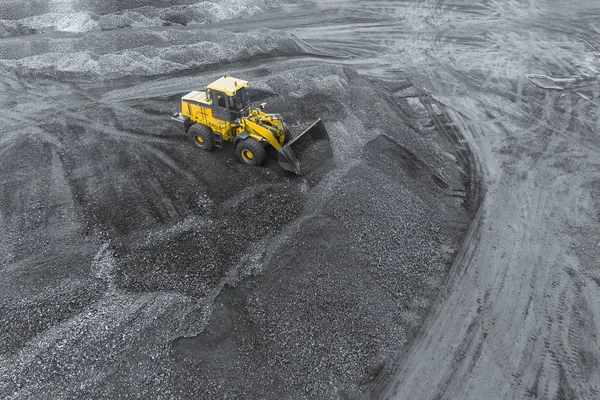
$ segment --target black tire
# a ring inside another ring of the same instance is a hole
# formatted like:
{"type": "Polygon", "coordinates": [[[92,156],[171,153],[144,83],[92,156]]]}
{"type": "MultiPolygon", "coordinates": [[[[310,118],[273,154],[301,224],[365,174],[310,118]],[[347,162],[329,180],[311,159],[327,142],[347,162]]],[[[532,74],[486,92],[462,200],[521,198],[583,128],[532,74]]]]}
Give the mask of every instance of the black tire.
{"type": "Polygon", "coordinates": [[[193,124],[188,131],[188,135],[195,145],[201,149],[206,151],[210,151],[214,149],[215,145],[214,135],[211,129],[206,126],[199,124],[193,124]]]}
{"type": "Polygon", "coordinates": [[[263,146],[255,139],[251,138],[247,138],[237,143],[235,150],[236,155],[243,163],[254,166],[258,166],[263,164],[265,160],[266,156],[266,152],[263,146]]]}

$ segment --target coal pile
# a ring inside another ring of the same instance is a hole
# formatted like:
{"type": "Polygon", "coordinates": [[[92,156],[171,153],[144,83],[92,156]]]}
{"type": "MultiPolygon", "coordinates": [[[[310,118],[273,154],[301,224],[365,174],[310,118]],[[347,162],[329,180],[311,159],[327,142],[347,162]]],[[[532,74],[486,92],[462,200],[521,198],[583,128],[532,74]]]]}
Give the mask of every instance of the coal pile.
{"type": "MultiPolygon", "coordinates": [[[[420,324],[448,270],[472,216],[473,206],[469,201],[469,166],[465,148],[452,147],[424,109],[394,95],[397,84],[366,77],[333,61],[339,55],[317,49],[289,33],[255,28],[241,34],[193,25],[184,30],[172,27],[236,17],[183,1],[164,9],[149,1],[126,9],[117,2],[74,1],[63,11],[36,8],[36,1],[15,9],[13,2],[0,2],[4,40],[0,40],[0,127],[0,173],[1,271],[0,320],[3,326],[0,353],[0,393],[3,398],[127,397],[190,398],[323,398],[371,394],[376,379],[389,371],[390,360],[420,324]],[[303,176],[286,173],[272,159],[262,168],[248,168],[237,161],[228,145],[211,153],[199,152],[168,118],[183,94],[211,82],[223,73],[252,81],[253,102],[267,102],[267,112],[278,112],[296,132],[321,117],[330,133],[332,158],[324,164],[308,162],[303,176]],[[62,27],[59,13],[81,16],[81,26],[62,27]]],[[[276,3],[237,2],[234,10],[267,11],[276,3]]]]}

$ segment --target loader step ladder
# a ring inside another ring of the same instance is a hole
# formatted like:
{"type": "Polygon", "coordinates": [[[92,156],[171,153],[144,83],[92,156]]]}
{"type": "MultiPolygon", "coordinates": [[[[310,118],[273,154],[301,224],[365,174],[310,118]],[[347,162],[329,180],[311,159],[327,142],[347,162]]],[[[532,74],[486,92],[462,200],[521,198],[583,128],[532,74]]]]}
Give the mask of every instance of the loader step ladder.
{"type": "Polygon", "coordinates": [[[224,147],[223,146],[223,138],[221,133],[219,132],[214,132],[214,139],[215,147],[220,148],[224,147]]]}

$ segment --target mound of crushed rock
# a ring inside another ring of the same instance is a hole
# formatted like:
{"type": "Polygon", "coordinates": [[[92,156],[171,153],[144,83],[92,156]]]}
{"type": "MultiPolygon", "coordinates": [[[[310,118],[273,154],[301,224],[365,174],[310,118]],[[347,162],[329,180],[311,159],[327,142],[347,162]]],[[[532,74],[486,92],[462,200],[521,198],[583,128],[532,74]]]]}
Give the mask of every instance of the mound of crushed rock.
{"type": "Polygon", "coordinates": [[[174,25],[192,25],[210,23],[238,18],[248,18],[270,9],[279,4],[278,0],[248,0],[226,1],[220,0],[199,2],[187,0],[170,1],[166,3],[162,1],[151,2],[147,1],[128,1],[126,5],[119,1],[52,0],[47,2],[33,1],[0,1],[0,37],[17,36],[51,32],[81,33],[129,28],[136,29],[174,25]]]}
{"type": "Polygon", "coordinates": [[[203,68],[208,66],[247,59],[252,60],[258,57],[291,56],[314,54],[321,54],[317,50],[290,34],[266,29],[240,34],[215,29],[208,31],[130,31],[119,33],[91,34],[81,38],[46,39],[33,42],[22,40],[0,42],[0,63],[22,76],[37,76],[41,75],[59,77],[63,79],[85,79],[94,78],[111,79],[133,76],[163,75],[186,70],[203,68]]]}
{"type": "MultiPolygon", "coordinates": [[[[134,392],[140,397],[223,398],[322,398],[369,394],[376,380],[387,371],[391,359],[421,323],[433,297],[444,278],[471,217],[468,200],[468,166],[448,150],[447,138],[437,131],[426,111],[393,94],[411,83],[381,82],[336,64],[290,34],[263,30],[244,33],[134,30],[94,32],[75,37],[11,40],[0,44],[2,83],[0,122],[7,133],[0,143],[0,217],[5,234],[0,239],[3,279],[0,285],[0,321],[5,328],[0,353],[0,394],[4,397],[115,397],[134,392]],[[303,177],[286,174],[272,161],[260,169],[240,165],[228,147],[211,153],[198,152],[167,118],[181,95],[211,81],[223,73],[252,81],[254,103],[267,102],[267,111],[281,113],[295,132],[322,117],[331,136],[334,159],[329,163],[311,166],[303,177]],[[35,108],[36,119],[25,118],[35,108]]],[[[25,11],[14,19],[31,18],[25,11]]]]}

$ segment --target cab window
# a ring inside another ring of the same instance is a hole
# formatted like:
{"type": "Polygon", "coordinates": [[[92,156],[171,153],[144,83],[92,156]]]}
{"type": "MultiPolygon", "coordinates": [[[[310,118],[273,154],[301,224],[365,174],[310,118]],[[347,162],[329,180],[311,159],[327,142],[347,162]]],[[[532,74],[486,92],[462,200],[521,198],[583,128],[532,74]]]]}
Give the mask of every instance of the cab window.
{"type": "Polygon", "coordinates": [[[225,97],[223,94],[219,93],[218,95],[217,93],[217,103],[219,107],[226,108],[226,102],[225,97]]]}
{"type": "Polygon", "coordinates": [[[244,108],[247,104],[249,96],[248,97],[248,92],[246,88],[242,88],[237,91],[235,95],[231,98],[232,102],[230,103],[234,109],[238,109],[240,110],[244,108]]]}

